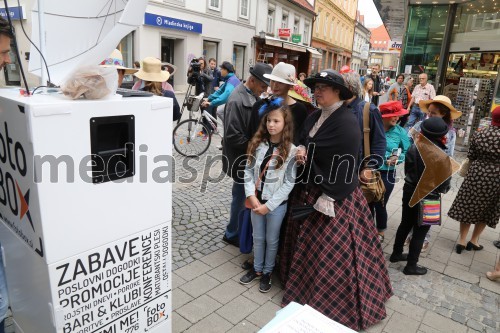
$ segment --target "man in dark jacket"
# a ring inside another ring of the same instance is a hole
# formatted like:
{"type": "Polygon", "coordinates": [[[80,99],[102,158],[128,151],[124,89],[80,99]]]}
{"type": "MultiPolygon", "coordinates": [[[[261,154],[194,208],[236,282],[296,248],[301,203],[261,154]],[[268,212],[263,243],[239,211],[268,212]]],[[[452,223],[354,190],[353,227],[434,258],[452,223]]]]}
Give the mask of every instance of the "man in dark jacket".
{"type": "Polygon", "coordinates": [[[250,76],[246,82],[237,86],[230,95],[224,110],[224,128],[223,151],[224,158],[222,167],[224,172],[234,180],[232,190],[232,200],[230,212],[230,219],[222,240],[237,247],[239,243],[238,222],[238,215],[240,211],[244,209],[245,195],[243,178],[243,174],[246,163],[246,154],[247,146],[254,134],[250,130],[250,124],[252,113],[252,106],[259,100],[259,96],[266,91],[270,81],[264,77],[264,74],[269,74],[273,71],[270,65],[258,62],[255,66],[250,68],[250,76]]]}
{"type": "Polygon", "coordinates": [[[371,74],[366,76],[366,78],[368,78],[372,79],[374,83],[373,88],[373,92],[372,103],[378,106],[379,100],[379,96],[384,94],[382,92],[383,84],[382,79],[381,79],[379,74],[380,70],[380,64],[376,64],[372,66],[372,70],[371,74]]]}
{"type": "MultiPolygon", "coordinates": [[[[361,178],[365,181],[371,177],[370,170],[377,169],[383,164],[386,148],[386,141],[385,132],[381,115],[377,107],[372,103],[370,104],[369,123],[370,131],[369,135],[370,143],[370,158],[366,161],[369,167],[367,168],[359,167],[363,170],[360,174],[361,178]]],[[[362,96],[362,91],[360,78],[358,74],[350,72],[342,75],[347,86],[354,96],[346,102],[358,120],[361,133],[363,134],[363,110],[366,103],[360,96],[362,96]]],[[[359,161],[363,161],[364,155],[364,135],[362,135],[361,147],[359,155],[359,161]]]]}
{"type": "Polygon", "coordinates": [[[213,81],[211,83],[211,88],[209,94],[211,94],[218,90],[219,88],[220,81],[224,80],[223,79],[223,75],[222,77],[221,72],[217,67],[217,63],[215,59],[210,57],[209,62],[209,66],[211,73],[213,77],[213,81]]]}

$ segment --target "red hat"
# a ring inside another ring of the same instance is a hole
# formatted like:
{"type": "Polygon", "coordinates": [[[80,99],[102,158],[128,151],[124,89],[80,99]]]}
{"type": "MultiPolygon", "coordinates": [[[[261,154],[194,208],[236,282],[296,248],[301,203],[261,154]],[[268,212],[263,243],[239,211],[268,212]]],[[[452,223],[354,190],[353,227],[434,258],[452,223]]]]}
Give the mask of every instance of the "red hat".
{"type": "Polygon", "coordinates": [[[397,116],[401,116],[405,115],[409,113],[409,111],[405,109],[403,109],[402,102],[400,101],[391,101],[389,102],[383,103],[379,105],[379,109],[383,118],[385,118],[397,116]]]}
{"type": "Polygon", "coordinates": [[[500,126],[500,106],[497,106],[492,112],[491,119],[492,117],[491,124],[494,126],[500,126]]]}
{"type": "Polygon", "coordinates": [[[348,73],[351,72],[350,66],[346,65],[345,65],[341,67],[340,72],[342,74],[348,73]]]}

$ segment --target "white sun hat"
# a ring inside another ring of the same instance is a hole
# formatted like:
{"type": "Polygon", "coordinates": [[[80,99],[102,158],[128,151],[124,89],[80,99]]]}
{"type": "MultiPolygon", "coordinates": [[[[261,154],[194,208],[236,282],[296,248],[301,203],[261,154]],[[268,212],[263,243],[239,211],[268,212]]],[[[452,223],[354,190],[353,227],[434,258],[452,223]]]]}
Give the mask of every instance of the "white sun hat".
{"type": "Polygon", "coordinates": [[[283,62],[279,62],[272,70],[271,74],[264,74],[264,77],[269,79],[273,81],[280,82],[288,85],[295,86],[296,84],[296,71],[294,66],[290,64],[287,64],[283,62]]]}

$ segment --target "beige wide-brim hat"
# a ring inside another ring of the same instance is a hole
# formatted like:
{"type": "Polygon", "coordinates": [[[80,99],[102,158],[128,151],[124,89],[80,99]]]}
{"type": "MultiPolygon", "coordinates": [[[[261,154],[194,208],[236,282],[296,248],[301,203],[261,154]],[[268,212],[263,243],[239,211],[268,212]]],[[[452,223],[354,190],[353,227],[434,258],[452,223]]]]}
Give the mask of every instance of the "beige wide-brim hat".
{"type": "Polygon", "coordinates": [[[168,80],[171,74],[167,71],[161,71],[162,64],[160,60],[156,58],[152,57],[147,57],[143,59],[141,68],[138,72],[133,75],[142,80],[153,82],[164,82],[168,80]]]}
{"type": "Polygon", "coordinates": [[[124,65],[122,53],[117,49],[115,49],[110,55],[110,56],[103,61],[101,62],[100,66],[105,67],[111,67],[124,70],[126,75],[135,73],[139,70],[137,69],[129,68],[122,66],[124,65]]]}
{"type": "Polygon", "coordinates": [[[434,99],[430,100],[423,100],[419,101],[419,106],[422,111],[426,113],[428,113],[428,106],[432,103],[438,103],[443,105],[450,109],[451,120],[452,119],[459,119],[462,114],[462,112],[457,110],[452,104],[450,99],[446,96],[442,95],[437,95],[434,99]]]}
{"type": "Polygon", "coordinates": [[[273,81],[280,82],[288,85],[295,86],[296,84],[296,71],[294,66],[290,64],[287,64],[283,62],[279,62],[272,70],[271,74],[264,74],[264,77],[273,81]]]}

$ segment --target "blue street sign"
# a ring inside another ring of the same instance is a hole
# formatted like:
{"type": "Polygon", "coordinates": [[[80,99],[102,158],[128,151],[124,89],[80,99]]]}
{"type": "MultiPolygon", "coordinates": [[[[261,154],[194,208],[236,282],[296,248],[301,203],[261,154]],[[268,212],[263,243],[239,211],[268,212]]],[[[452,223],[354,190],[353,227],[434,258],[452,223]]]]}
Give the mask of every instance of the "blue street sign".
{"type": "MultiPolygon", "coordinates": [[[[9,7],[10,15],[11,19],[14,20],[19,20],[24,19],[23,12],[23,8],[22,6],[20,7],[9,7]]],[[[7,17],[7,13],[5,8],[0,8],[0,17],[4,18],[5,20],[9,19],[7,17]]]]}
{"type": "Polygon", "coordinates": [[[182,20],[150,13],[145,13],[144,25],[166,28],[180,30],[192,32],[202,34],[202,24],[194,22],[182,20]]]}

